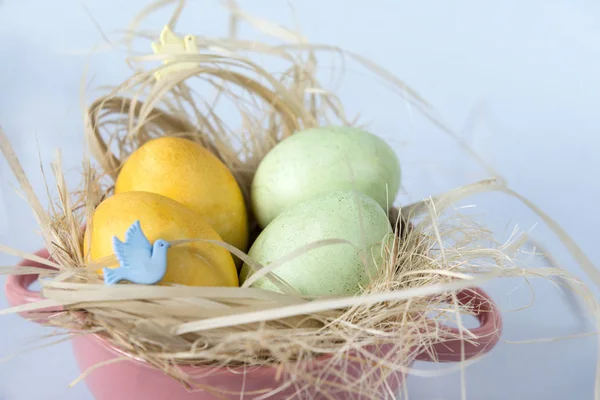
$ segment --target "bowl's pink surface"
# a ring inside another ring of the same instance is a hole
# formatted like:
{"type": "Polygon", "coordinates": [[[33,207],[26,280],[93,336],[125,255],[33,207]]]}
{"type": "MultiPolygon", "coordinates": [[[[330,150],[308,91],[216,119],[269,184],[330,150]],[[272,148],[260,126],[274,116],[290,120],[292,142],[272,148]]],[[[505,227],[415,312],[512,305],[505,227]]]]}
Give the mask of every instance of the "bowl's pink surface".
{"type": "MultiPolygon", "coordinates": [[[[327,357],[316,359],[306,368],[310,371],[319,371],[320,381],[309,387],[301,387],[297,384],[282,386],[283,382],[289,382],[291,377],[279,374],[275,367],[262,367],[244,370],[238,369],[182,366],[181,369],[191,376],[198,388],[187,389],[180,383],[144,362],[126,356],[97,335],[82,335],[73,337],[72,343],[76,360],[81,370],[85,371],[102,363],[108,364],[95,368],[85,379],[88,388],[97,400],[189,400],[246,399],[262,398],[269,399],[358,399],[365,400],[389,398],[389,393],[399,393],[403,379],[401,372],[391,374],[376,392],[360,398],[355,395],[357,389],[344,384],[335,376],[338,371],[335,366],[329,366],[328,373],[322,374],[323,367],[328,361],[327,357]],[[260,397],[273,389],[270,396],[260,397]],[[327,391],[328,398],[318,394],[327,391]],[[109,362],[124,357],[121,361],[109,362]]],[[[480,288],[462,290],[458,295],[459,302],[466,304],[475,312],[481,326],[470,331],[477,339],[463,343],[459,340],[447,340],[417,354],[415,359],[429,361],[434,357],[439,362],[453,362],[475,357],[489,351],[498,341],[501,331],[501,317],[494,303],[480,288]]],[[[9,276],[6,285],[6,296],[12,307],[41,300],[39,294],[28,289],[29,285],[37,279],[37,275],[9,276]]],[[[373,374],[370,379],[376,379],[379,370],[365,370],[365,355],[353,354],[354,361],[345,364],[344,376],[352,376],[356,386],[368,374],[373,374]]],[[[383,345],[377,348],[366,348],[369,352],[381,359],[395,349],[393,345],[383,345]]],[[[43,267],[40,263],[24,260],[20,265],[43,267]]],[[[456,328],[446,327],[445,331],[454,337],[458,332],[456,328]]],[[[47,250],[39,250],[36,255],[46,258],[50,257],[47,250]]]]}
{"type": "MultiPolygon", "coordinates": [[[[99,368],[86,378],[86,384],[97,400],[120,399],[165,399],[182,400],[253,399],[269,392],[277,390],[265,399],[323,399],[317,386],[307,387],[298,392],[299,384],[291,384],[282,390],[277,391],[284,382],[288,382],[289,376],[283,374],[277,378],[277,369],[269,367],[260,367],[249,370],[220,368],[216,370],[209,367],[182,367],[184,371],[190,375],[195,383],[204,386],[206,390],[201,387],[187,390],[181,384],[143,362],[127,360],[99,368]],[[239,393],[245,393],[242,398],[239,393]]],[[[101,362],[115,359],[119,355],[102,340],[91,336],[77,337],[72,340],[76,359],[81,369],[86,370],[101,362]]],[[[383,384],[377,396],[372,392],[369,396],[358,397],[352,389],[344,386],[342,381],[331,374],[322,378],[324,382],[320,390],[328,392],[328,398],[341,399],[361,399],[368,400],[386,398],[383,384]],[[339,382],[339,388],[331,385],[339,382]]],[[[358,380],[365,372],[364,368],[359,362],[351,362],[346,367],[346,376],[351,375],[358,386],[358,380]]],[[[393,374],[387,378],[387,385],[394,393],[400,389],[402,378],[401,374],[393,374]]]]}

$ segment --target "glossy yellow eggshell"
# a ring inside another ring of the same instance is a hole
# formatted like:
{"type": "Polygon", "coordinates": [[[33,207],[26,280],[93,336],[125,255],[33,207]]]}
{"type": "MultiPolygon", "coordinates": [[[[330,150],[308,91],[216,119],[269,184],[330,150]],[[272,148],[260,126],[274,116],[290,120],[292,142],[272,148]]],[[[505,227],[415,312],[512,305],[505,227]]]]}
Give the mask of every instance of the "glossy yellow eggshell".
{"type": "Polygon", "coordinates": [[[116,194],[132,191],[143,191],[157,193],[182,203],[206,219],[222,238],[226,242],[243,251],[247,250],[248,240],[248,225],[246,208],[241,190],[230,170],[216,157],[202,146],[187,139],[172,137],[161,137],[147,142],[131,154],[123,165],[116,182],[115,190],[116,194]]]}
{"type": "MultiPolygon", "coordinates": [[[[123,241],[125,233],[132,223],[138,220],[144,233],[151,243],[158,239],[163,239],[168,241],[201,238],[222,241],[221,237],[206,221],[194,212],[180,203],[158,194],[146,192],[127,192],[113,195],[102,202],[96,209],[92,218],[91,232],[84,240],[84,252],[90,260],[94,261],[114,254],[112,239],[115,234],[123,241]]],[[[237,271],[231,254],[225,249],[215,244],[203,242],[194,242],[169,248],[167,258],[167,271],[160,283],[172,283],[193,286],[239,286],[237,271]]],[[[118,261],[106,267],[118,267],[118,261]]]]}

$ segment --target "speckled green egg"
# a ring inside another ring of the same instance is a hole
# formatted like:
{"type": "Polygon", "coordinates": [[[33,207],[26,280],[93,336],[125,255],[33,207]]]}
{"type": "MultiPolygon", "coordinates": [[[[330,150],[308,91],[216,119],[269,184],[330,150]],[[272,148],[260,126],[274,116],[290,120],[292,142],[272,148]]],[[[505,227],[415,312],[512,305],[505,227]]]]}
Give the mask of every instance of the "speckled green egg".
{"type": "MultiPolygon", "coordinates": [[[[260,234],[249,251],[249,256],[265,267],[304,246],[325,239],[342,239],[351,243],[327,245],[309,250],[275,268],[272,272],[303,295],[352,295],[357,293],[368,284],[371,278],[381,264],[382,250],[381,244],[390,238],[391,227],[386,213],[375,200],[358,191],[336,191],[321,195],[287,210],[276,217],[260,234]]],[[[268,278],[264,277],[256,281],[251,287],[280,291],[268,278]]],[[[240,272],[240,282],[244,283],[253,270],[245,264],[240,272]]]]}
{"type": "Polygon", "coordinates": [[[390,146],[378,136],[357,128],[332,126],[309,129],[295,133],[278,144],[268,153],[258,166],[252,185],[251,196],[253,210],[259,225],[263,228],[282,212],[300,203],[325,193],[338,190],[357,190],[373,198],[384,208],[392,205],[400,189],[401,173],[399,160],[390,146]]]}

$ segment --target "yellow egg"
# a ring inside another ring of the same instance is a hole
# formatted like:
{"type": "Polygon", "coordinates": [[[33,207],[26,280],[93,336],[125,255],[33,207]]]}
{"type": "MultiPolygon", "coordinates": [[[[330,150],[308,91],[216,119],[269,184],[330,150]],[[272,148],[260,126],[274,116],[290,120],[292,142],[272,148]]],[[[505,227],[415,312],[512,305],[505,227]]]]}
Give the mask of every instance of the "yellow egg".
{"type": "MultiPolygon", "coordinates": [[[[170,241],[182,239],[194,239],[199,238],[222,241],[221,237],[206,221],[184,205],[161,195],[147,192],[127,192],[114,195],[104,200],[96,209],[92,217],[91,234],[84,239],[84,252],[90,260],[94,261],[114,254],[112,239],[116,234],[123,242],[126,230],[138,219],[143,232],[151,243],[159,239],[170,241]]],[[[203,242],[193,242],[188,244],[173,246],[168,250],[166,274],[160,282],[161,284],[172,283],[193,286],[239,286],[236,267],[230,253],[219,245],[203,242]]],[[[118,261],[106,267],[118,267],[118,261]]]]}
{"type": "Polygon", "coordinates": [[[147,142],[131,154],[123,165],[116,182],[115,193],[134,191],[143,191],[157,193],[182,203],[206,219],[222,238],[226,242],[243,251],[247,250],[248,238],[248,225],[246,208],[241,190],[230,170],[215,156],[200,145],[187,139],[171,137],[162,137],[147,142]]]}

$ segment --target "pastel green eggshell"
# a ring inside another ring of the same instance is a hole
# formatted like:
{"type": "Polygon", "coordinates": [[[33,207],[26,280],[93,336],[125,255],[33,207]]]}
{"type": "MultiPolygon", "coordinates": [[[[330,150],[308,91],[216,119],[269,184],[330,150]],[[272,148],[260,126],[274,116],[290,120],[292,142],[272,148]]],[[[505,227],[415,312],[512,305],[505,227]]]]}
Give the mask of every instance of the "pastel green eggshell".
{"type": "Polygon", "coordinates": [[[378,136],[357,128],[332,126],[309,129],[295,133],[278,144],[266,155],[259,165],[252,183],[251,198],[253,210],[259,225],[263,228],[282,212],[302,202],[331,191],[340,190],[357,190],[368,195],[377,201],[381,207],[385,208],[392,205],[400,189],[401,171],[399,161],[392,148],[378,136]]]}
{"type": "MultiPolygon", "coordinates": [[[[381,243],[388,238],[391,228],[386,212],[371,198],[359,192],[345,191],[338,191],[325,194],[291,208],[278,216],[261,232],[249,251],[249,256],[262,265],[266,266],[300,248],[311,243],[325,239],[341,239],[349,241],[357,247],[346,244],[327,245],[313,249],[275,268],[272,272],[278,276],[304,295],[352,295],[368,284],[375,267],[381,264],[381,243]],[[362,250],[370,264],[365,265],[359,253],[362,250]]],[[[275,291],[280,291],[268,278],[264,277],[256,281],[252,287],[275,291]]],[[[253,271],[244,263],[240,275],[240,282],[244,282],[253,271]]]]}

